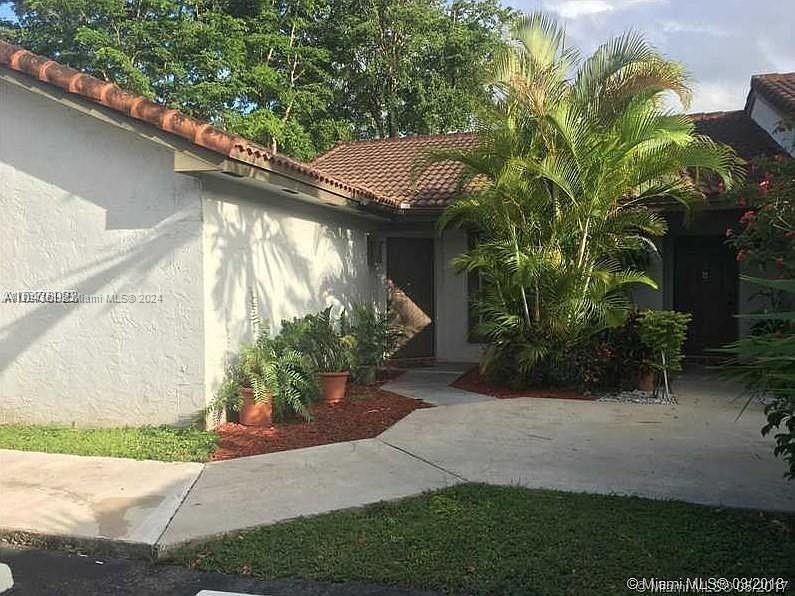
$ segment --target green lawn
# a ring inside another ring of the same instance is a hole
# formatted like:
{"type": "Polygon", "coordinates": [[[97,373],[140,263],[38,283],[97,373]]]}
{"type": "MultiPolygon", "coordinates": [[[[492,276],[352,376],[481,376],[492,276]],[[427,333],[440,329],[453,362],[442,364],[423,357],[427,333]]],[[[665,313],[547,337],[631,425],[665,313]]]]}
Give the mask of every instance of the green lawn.
{"type": "Polygon", "coordinates": [[[795,581],[795,516],[623,497],[603,496],[467,484],[392,503],[383,503],[361,509],[286,522],[177,551],[170,556],[173,561],[201,569],[268,578],[297,577],[333,581],[363,581],[455,592],[499,594],[624,594],[627,577],[677,578],[682,577],[784,577],[795,581]]]}
{"type": "Polygon", "coordinates": [[[207,461],[215,448],[218,437],[213,433],[192,427],[165,427],[115,428],[87,429],[52,426],[0,425],[0,448],[42,452],[169,461],[207,461]]]}

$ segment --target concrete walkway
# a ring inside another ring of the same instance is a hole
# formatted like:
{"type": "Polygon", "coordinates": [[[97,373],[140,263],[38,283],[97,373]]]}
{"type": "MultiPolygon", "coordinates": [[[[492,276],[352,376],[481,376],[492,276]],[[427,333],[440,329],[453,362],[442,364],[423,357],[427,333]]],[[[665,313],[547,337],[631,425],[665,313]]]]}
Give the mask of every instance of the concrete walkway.
{"type": "Polygon", "coordinates": [[[707,376],[691,376],[675,386],[680,402],[675,406],[625,404],[530,398],[503,400],[474,396],[475,403],[462,403],[465,392],[445,389],[444,382],[453,372],[413,371],[388,389],[436,402],[457,404],[415,411],[377,438],[205,464],[180,464],[0,451],[0,534],[21,530],[38,534],[115,540],[130,545],[164,548],[244,528],[411,495],[465,481],[473,481],[589,492],[627,494],[730,506],[795,511],[795,486],[781,478],[786,466],[772,456],[772,442],[759,436],[764,416],[756,405],[736,420],[742,404],[734,388],[707,376]]]}
{"type": "Polygon", "coordinates": [[[213,535],[297,517],[364,505],[382,500],[399,498],[451,485],[457,482],[457,478],[400,450],[388,446],[376,439],[369,439],[217,462],[208,464],[201,476],[159,543],[163,548],[208,535],[213,535]]]}
{"type": "Polygon", "coordinates": [[[456,405],[495,401],[493,397],[461,390],[450,386],[470,365],[443,365],[430,368],[410,369],[392,381],[383,385],[383,389],[406,396],[420,399],[434,405],[456,405]]]}
{"type": "Polygon", "coordinates": [[[203,468],[201,463],[175,463],[0,450],[0,532],[7,535],[17,532],[33,532],[40,535],[112,540],[132,544],[153,544],[157,542],[203,468]]]}

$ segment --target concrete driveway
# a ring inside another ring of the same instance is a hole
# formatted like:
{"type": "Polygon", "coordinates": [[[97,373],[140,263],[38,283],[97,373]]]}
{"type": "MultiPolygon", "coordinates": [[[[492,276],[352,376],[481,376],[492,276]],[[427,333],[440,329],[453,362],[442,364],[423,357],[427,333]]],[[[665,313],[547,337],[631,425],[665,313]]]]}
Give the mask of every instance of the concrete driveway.
{"type": "Polygon", "coordinates": [[[379,439],[469,481],[602,493],[631,494],[654,498],[679,499],[696,503],[795,511],[795,483],[783,480],[784,464],[772,456],[772,440],[759,435],[764,419],[761,407],[753,405],[737,420],[745,399],[738,397],[739,389],[709,374],[686,376],[674,386],[680,402],[674,406],[613,403],[528,398],[490,401],[419,410],[382,434],[379,439]]]}

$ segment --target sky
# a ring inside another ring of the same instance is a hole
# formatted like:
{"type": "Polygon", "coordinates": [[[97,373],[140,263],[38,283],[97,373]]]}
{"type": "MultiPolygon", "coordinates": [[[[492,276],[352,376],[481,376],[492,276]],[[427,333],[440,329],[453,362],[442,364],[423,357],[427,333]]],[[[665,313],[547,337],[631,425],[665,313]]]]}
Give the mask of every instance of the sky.
{"type": "Polygon", "coordinates": [[[795,71],[795,0],[510,0],[509,4],[521,10],[543,10],[559,16],[565,26],[570,43],[588,54],[609,38],[629,30],[639,30],[663,54],[684,64],[692,77],[693,100],[688,112],[714,111],[740,109],[744,106],[752,74],[795,71]]]}
{"type": "MultiPolygon", "coordinates": [[[[613,36],[632,29],[642,32],[666,56],[682,62],[691,73],[694,96],[689,112],[741,109],[744,105],[751,75],[761,73],[795,71],[795,0],[502,0],[520,10],[543,10],[558,16],[565,26],[571,43],[585,53],[590,53],[601,43],[613,36]]],[[[0,5],[0,17],[10,15],[9,5],[0,5]]]]}

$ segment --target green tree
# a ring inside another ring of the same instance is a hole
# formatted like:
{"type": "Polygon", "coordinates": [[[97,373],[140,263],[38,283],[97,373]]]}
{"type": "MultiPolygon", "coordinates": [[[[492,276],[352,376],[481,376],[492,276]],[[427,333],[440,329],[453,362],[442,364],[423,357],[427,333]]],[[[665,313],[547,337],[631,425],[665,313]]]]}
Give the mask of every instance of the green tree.
{"type": "Polygon", "coordinates": [[[692,178],[681,174],[686,168],[715,172],[729,188],[739,172],[733,151],[696,134],[689,118],[664,109],[663,94],[674,91],[685,104],[689,98],[683,67],[662,57],[639,35],[630,33],[606,42],[584,61],[567,44],[559,25],[541,13],[522,18],[512,31],[511,44],[493,58],[495,101],[480,122],[480,144],[472,150],[432,152],[427,161],[454,160],[463,164],[462,187],[470,191],[445,211],[439,226],[464,226],[478,233],[479,243],[453,261],[458,269],[479,273],[484,291],[477,303],[482,329],[490,344],[481,366],[491,376],[510,374],[522,382],[558,374],[568,360],[567,355],[597,330],[621,323],[631,302],[628,289],[633,284],[655,285],[629,258],[638,251],[654,251],[652,239],[665,233],[665,221],[648,206],[659,200],[675,200],[687,205],[703,197],[692,178]]]}
{"type": "Polygon", "coordinates": [[[12,2],[19,24],[8,36],[29,49],[117,83],[124,88],[228,128],[299,157],[308,158],[316,152],[315,139],[306,123],[319,124],[322,131],[329,128],[324,111],[330,100],[326,51],[315,46],[308,30],[326,4],[309,0],[285,4],[262,0],[16,0],[12,2]]]}
{"type": "Polygon", "coordinates": [[[321,25],[319,36],[333,58],[334,101],[332,111],[353,126],[357,137],[390,137],[407,134],[428,134],[472,129],[474,113],[487,98],[485,64],[501,43],[501,29],[513,13],[499,5],[496,0],[457,0],[449,4],[439,0],[330,0],[328,23],[321,25]]]}
{"type": "Polygon", "coordinates": [[[469,128],[475,107],[484,99],[482,60],[499,44],[499,28],[509,13],[492,0],[461,0],[449,6],[441,0],[299,0],[287,3],[271,0],[0,0],[0,4],[12,5],[18,24],[0,23],[0,34],[33,51],[115,82],[121,86],[220,125],[299,158],[308,159],[344,138],[437,132],[469,128]]]}

